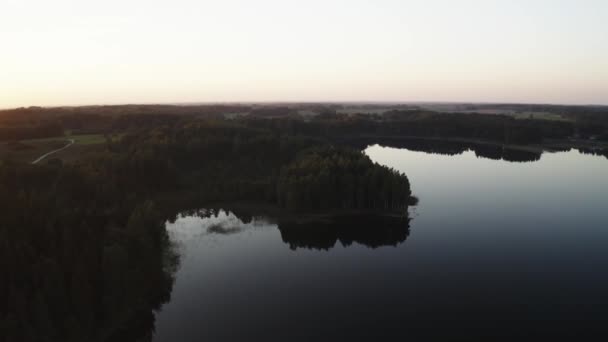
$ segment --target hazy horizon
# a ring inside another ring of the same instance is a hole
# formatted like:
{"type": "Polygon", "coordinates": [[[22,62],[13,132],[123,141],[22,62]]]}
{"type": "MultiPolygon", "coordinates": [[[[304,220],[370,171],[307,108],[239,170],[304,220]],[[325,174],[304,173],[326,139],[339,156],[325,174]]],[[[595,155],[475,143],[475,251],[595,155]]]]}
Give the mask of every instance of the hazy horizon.
{"type": "Polygon", "coordinates": [[[607,107],[608,104],[595,104],[591,103],[587,104],[557,103],[527,102],[486,102],[464,101],[195,101],[191,102],[171,102],[111,103],[91,103],[59,105],[29,105],[14,107],[0,107],[0,110],[10,110],[24,108],[32,108],[36,107],[43,108],[66,108],[89,107],[120,106],[195,106],[218,105],[301,105],[314,104],[337,105],[385,105],[389,106],[408,105],[511,105],[530,105],[553,106],[603,107],[607,107]]]}
{"type": "Polygon", "coordinates": [[[455,2],[446,0],[312,1],[307,2],[270,0],[251,2],[240,0],[220,1],[108,1],[96,3],[68,0],[45,2],[29,0],[7,0],[0,11],[0,109],[20,107],[137,104],[253,103],[436,103],[523,103],[571,105],[608,105],[608,2],[596,0],[464,1],[455,2]]]}

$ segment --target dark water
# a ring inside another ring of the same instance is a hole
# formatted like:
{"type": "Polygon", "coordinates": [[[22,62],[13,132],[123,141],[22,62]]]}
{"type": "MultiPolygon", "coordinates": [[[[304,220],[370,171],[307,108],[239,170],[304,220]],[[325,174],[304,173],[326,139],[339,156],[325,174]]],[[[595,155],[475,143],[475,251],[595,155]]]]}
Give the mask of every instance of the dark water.
{"type": "Polygon", "coordinates": [[[545,154],[534,162],[515,162],[479,158],[471,151],[451,156],[372,146],[365,151],[373,160],[407,173],[414,192],[420,199],[419,206],[410,209],[410,222],[357,221],[305,231],[264,217],[240,218],[228,211],[185,214],[167,226],[182,256],[171,299],[157,314],[155,341],[292,340],[362,340],[393,339],[421,341],[441,337],[445,340],[474,340],[482,337],[556,339],[606,336],[608,324],[608,159],[575,151],[545,154]],[[344,231],[347,226],[357,227],[355,232],[344,231]]]}

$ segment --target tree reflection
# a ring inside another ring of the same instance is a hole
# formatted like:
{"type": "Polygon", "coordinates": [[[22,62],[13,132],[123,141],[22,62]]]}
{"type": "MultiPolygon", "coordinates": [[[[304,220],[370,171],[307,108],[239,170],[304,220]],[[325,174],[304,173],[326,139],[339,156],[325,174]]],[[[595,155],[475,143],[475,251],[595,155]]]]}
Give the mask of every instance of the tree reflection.
{"type": "Polygon", "coordinates": [[[407,149],[413,151],[452,156],[461,154],[469,150],[474,152],[477,157],[485,158],[495,160],[502,160],[512,162],[534,162],[540,160],[542,153],[529,149],[521,149],[509,147],[501,144],[480,143],[461,141],[456,141],[414,138],[398,138],[393,139],[381,138],[373,141],[369,141],[370,144],[378,143],[382,146],[407,149]]]}
{"type": "Polygon", "coordinates": [[[495,160],[503,160],[511,162],[534,162],[540,160],[542,153],[524,150],[502,147],[504,146],[492,145],[476,145],[472,149],[477,157],[485,158],[495,160]]]}
{"type": "MultiPolygon", "coordinates": [[[[0,341],[151,341],[155,325],[155,313],[164,303],[169,302],[179,261],[179,257],[167,237],[162,220],[150,219],[150,212],[146,209],[133,212],[126,228],[107,232],[106,239],[90,238],[83,240],[74,239],[63,242],[62,248],[47,256],[39,263],[28,264],[16,262],[4,268],[4,278],[0,288],[5,291],[0,306],[0,341]],[[65,260],[62,254],[72,250],[80,250],[78,257],[65,260]],[[79,245],[86,242],[84,248],[79,245]]],[[[5,248],[4,255],[13,255],[13,261],[21,255],[5,248]]]]}
{"type": "Polygon", "coordinates": [[[293,250],[300,248],[319,250],[328,250],[334,248],[338,240],[345,248],[355,243],[375,249],[384,246],[396,246],[406,241],[410,232],[409,225],[410,219],[408,215],[400,216],[366,215],[353,215],[336,217],[325,220],[313,220],[306,222],[289,221],[280,223],[278,227],[283,241],[293,250]]]}
{"type": "Polygon", "coordinates": [[[582,154],[586,154],[596,156],[603,156],[607,158],[608,158],[608,148],[603,149],[599,148],[578,148],[579,152],[582,154]]]}

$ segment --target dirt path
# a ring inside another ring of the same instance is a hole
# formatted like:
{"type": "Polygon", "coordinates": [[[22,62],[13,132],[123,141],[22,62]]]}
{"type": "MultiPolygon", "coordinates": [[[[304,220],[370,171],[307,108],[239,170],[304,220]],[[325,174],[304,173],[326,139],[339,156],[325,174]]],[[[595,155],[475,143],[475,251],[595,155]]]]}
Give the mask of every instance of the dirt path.
{"type": "Polygon", "coordinates": [[[36,164],[38,163],[48,156],[56,153],[68,148],[74,144],[75,142],[75,140],[73,139],[69,139],[67,145],[59,149],[54,150],[43,155],[38,158],[31,163],[32,164],[36,164]]]}

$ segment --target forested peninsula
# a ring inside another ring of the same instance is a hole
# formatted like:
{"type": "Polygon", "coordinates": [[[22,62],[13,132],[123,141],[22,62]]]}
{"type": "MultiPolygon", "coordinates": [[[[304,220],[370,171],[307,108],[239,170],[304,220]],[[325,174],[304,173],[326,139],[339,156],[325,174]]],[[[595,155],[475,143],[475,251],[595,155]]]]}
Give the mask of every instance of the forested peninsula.
{"type": "Polygon", "coordinates": [[[166,122],[142,127],[124,134],[118,139],[108,139],[71,163],[53,158],[35,165],[5,158],[0,166],[0,257],[3,280],[0,284],[0,328],[4,336],[13,341],[57,340],[78,341],[101,338],[108,340],[128,340],[134,327],[153,325],[152,310],[167,300],[171,289],[176,258],[173,253],[163,224],[182,206],[192,207],[218,201],[246,201],[272,204],[298,215],[352,211],[397,212],[406,215],[411,193],[408,179],[405,175],[374,163],[359,150],[314,137],[287,133],[246,123],[220,120],[178,119],[169,116],[166,122]]]}

